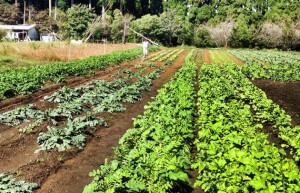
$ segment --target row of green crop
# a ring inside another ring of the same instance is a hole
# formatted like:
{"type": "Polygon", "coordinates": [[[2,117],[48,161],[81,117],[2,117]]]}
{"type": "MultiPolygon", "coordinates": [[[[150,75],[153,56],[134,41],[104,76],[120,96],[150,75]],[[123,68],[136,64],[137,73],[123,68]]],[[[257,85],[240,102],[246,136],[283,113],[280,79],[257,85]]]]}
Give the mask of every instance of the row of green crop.
{"type": "Polygon", "coordinates": [[[154,101],[145,106],[145,113],[134,120],[134,127],[128,130],[120,140],[118,146],[115,151],[117,157],[109,163],[101,164],[100,169],[89,173],[94,178],[92,183],[85,187],[84,192],[166,192],[174,187],[178,181],[188,182],[188,176],[185,170],[190,166],[191,160],[191,141],[193,137],[193,133],[192,116],[194,108],[194,81],[196,74],[196,67],[194,63],[189,60],[192,53],[187,56],[185,64],[159,92],[154,101]]]}
{"type": "Polygon", "coordinates": [[[277,136],[288,143],[282,146],[286,148],[292,147],[291,152],[296,162],[300,160],[300,126],[293,127],[291,123],[291,117],[285,113],[285,112],[279,105],[275,104],[272,100],[268,99],[265,93],[260,89],[254,85],[243,75],[241,70],[237,67],[233,65],[227,65],[223,68],[226,73],[228,79],[231,80],[231,84],[235,86],[236,90],[236,97],[240,100],[242,100],[249,103],[254,112],[254,121],[262,123],[266,123],[274,129],[279,134],[277,136]]]}
{"type": "Polygon", "coordinates": [[[169,49],[165,49],[167,50],[162,50],[158,52],[157,52],[154,54],[148,57],[149,60],[151,61],[155,61],[156,60],[170,51],[169,49]]]}
{"type": "Polygon", "coordinates": [[[245,64],[243,68],[243,72],[247,77],[252,79],[259,78],[263,78],[275,80],[289,81],[296,80],[300,80],[300,63],[296,63],[296,64],[285,65],[277,64],[266,65],[258,64],[245,64]]]}
{"type": "MultiPolygon", "coordinates": [[[[92,56],[84,59],[67,62],[62,62],[46,65],[37,66],[21,69],[12,69],[1,73],[0,82],[0,100],[12,97],[17,95],[26,94],[32,93],[38,90],[44,85],[49,82],[58,82],[63,80],[69,76],[76,76],[85,74],[92,73],[92,70],[98,69],[99,70],[103,69],[109,65],[119,64],[124,61],[128,61],[138,57],[142,54],[141,48],[135,48],[130,50],[122,51],[115,52],[104,55],[98,56],[92,56]]],[[[157,48],[151,46],[150,51],[156,50],[157,48]]]]}
{"type": "MultiPolygon", "coordinates": [[[[266,63],[271,64],[280,65],[295,64],[299,64],[300,62],[300,57],[295,55],[290,54],[290,53],[274,51],[267,51],[249,50],[240,50],[236,51],[232,51],[234,55],[237,52],[243,55],[248,58],[249,57],[255,59],[255,58],[266,63]]],[[[248,60],[247,63],[249,62],[248,60]]]]}
{"type": "Polygon", "coordinates": [[[170,60],[171,62],[179,56],[179,54],[184,50],[182,49],[169,49],[165,51],[160,53],[161,54],[154,55],[149,61],[155,62],[156,61],[161,62],[170,60]]]}
{"type": "Polygon", "coordinates": [[[229,54],[230,53],[242,61],[246,63],[244,64],[260,64],[262,63],[258,60],[244,53],[239,50],[228,50],[229,54]]]}
{"type": "Polygon", "coordinates": [[[287,53],[273,52],[251,51],[235,50],[228,51],[246,63],[243,67],[243,73],[249,78],[254,79],[259,78],[263,78],[275,80],[289,81],[296,80],[300,80],[300,61],[296,60],[296,58],[289,60],[287,56],[291,55],[287,53]],[[264,61],[270,64],[263,64],[258,60],[264,61]],[[260,60],[254,59],[255,57],[260,60]],[[278,60],[278,57],[282,59],[278,60]]]}
{"type": "Polygon", "coordinates": [[[210,55],[214,63],[222,64],[225,63],[234,63],[226,53],[219,50],[209,50],[210,55]]]}
{"type": "Polygon", "coordinates": [[[264,111],[259,114],[253,115],[252,110],[253,104],[258,101],[249,101],[247,97],[252,94],[252,89],[239,82],[245,82],[246,78],[235,65],[224,65],[222,71],[215,65],[203,65],[200,74],[200,89],[198,93],[198,111],[199,118],[197,124],[199,129],[198,136],[194,143],[198,151],[193,168],[198,170],[198,177],[194,186],[199,186],[207,192],[273,192],[300,192],[300,175],[298,167],[293,160],[284,158],[285,152],[281,149],[276,148],[274,145],[269,145],[268,135],[258,132],[257,130],[263,129],[262,120],[258,121],[257,119],[264,111]]]}
{"type": "Polygon", "coordinates": [[[164,55],[157,59],[158,62],[162,62],[166,60],[173,55],[177,55],[175,54],[180,50],[178,49],[174,49],[164,55]]]}
{"type": "Polygon", "coordinates": [[[164,59],[168,61],[172,62],[185,50],[183,49],[179,49],[178,51],[174,53],[169,55],[170,56],[164,56],[166,57],[161,59],[165,60],[164,59]]]}
{"type": "Polygon", "coordinates": [[[166,50],[154,55],[150,58],[148,59],[153,62],[156,61],[162,57],[167,54],[171,51],[174,51],[170,49],[168,49],[166,50]]]}

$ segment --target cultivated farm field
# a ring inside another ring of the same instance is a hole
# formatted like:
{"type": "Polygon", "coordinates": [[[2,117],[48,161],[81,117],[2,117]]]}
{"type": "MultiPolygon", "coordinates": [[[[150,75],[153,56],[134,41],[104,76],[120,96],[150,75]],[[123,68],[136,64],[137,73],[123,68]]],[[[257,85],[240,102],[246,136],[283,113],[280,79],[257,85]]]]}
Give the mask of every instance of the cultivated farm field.
{"type": "Polygon", "coordinates": [[[98,56],[91,56],[80,60],[6,70],[0,78],[0,192],[70,192],[74,193],[81,192],[148,192],[155,193],[172,192],[176,193],[197,192],[215,193],[230,192],[234,193],[243,192],[300,192],[300,106],[300,55],[296,53],[270,50],[209,49],[183,48],[164,48],[150,47],[151,54],[146,58],[141,58],[141,48],[133,48],[98,56]]]}

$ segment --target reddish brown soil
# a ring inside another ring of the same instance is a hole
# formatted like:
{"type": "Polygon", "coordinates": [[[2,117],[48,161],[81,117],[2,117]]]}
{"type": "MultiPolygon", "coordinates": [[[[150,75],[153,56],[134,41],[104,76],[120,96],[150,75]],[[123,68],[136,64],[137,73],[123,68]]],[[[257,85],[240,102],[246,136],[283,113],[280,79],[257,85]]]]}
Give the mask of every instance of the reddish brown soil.
{"type": "MultiPolygon", "coordinates": [[[[190,185],[185,189],[190,190],[192,190],[188,192],[197,193],[204,193],[204,191],[202,189],[198,187],[194,187],[193,185],[197,179],[198,175],[198,174],[197,170],[194,169],[190,169],[188,172],[189,177],[190,181],[190,185]]],[[[195,93],[198,93],[200,87],[199,82],[199,74],[201,66],[199,65],[197,65],[197,74],[194,87],[195,91],[195,93]]],[[[194,109],[193,124],[193,125],[197,125],[198,115],[197,113],[199,110],[197,105],[195,105],[194,109]]],[[[198,152],[196,147],[192,141],[191,144],[193,144],[192,147],[191,151],[192,159],[195,160],[198,152]]],[[[194,129],[194,134],[195,138],[197,138],[199,129],[197,126],[195,130],[194,129]]],[[[194,98],[195,104],[197,104],[198,100],[198,95],[196,94],[194,98]]]]}
{"type": "MultiPolygon", "coordinates": [[[[291,116],[292,120],[292,125],[294,126],[300,124],[300,105],[299,107],[300,101],[300,81],[288,82],[275,81],[271,80],[263,79],[257,79],[252,82],[266,93],[268,98],[272,100],[282,108],[284,109],[287,114],[291,116]]],[[[286,142],[280,139],[278,136],[279,131],[276,129],[274,129],[272,125],[266,123],[264,126],[263,132],[267,133],[270,144],[275,144],[276,147],[281,148],[281,144],[285,144],[286,142]]],[[[290,149],[285,149],[287,158],[292,158],[292,155],[290,153],[290,149]]]]}
{"type": "MultiPolygon", "coordinates": [[[[17,178],[42,184],[41,189],[37,192],[82,192],[84,186],[90,182],[91,178],[88,177],[88,172],[94,169],[97,169],[98,165],[104,162],[105,158],[109,157],[113,155],[113,151],[111,147],[117,146],[118,140],[128,128],[132,127],[132,118],[142,113],[144,105],[152,99],[150,98],[157,94],[156,90],[169,80],[172,75],[178,70],[184,61],[187,51],[184,51],[171,67],[166,67],[166,71],[162,73],[161,77],[153,82],[152,91],[143,93],[143,99],[135,104],[126,104],[127,110],[123,113],[108,114],[101,116],[111,124],[109,128],[97,128],[87,140],[87,144],[83,151],[73,149],[63,152],[58,152],[52,151],[48,153],[43,152],[38,154],[33,153],[37,148],[36,140],[39,132],[45,131],[46,127],[49,123],[44,123],[36,130],[31,134],[18,135],[17,127],[8,129],[1,130],[1,135],[5,133],[5,140],[0,141],[0,145],[1,149],[0,153],[1,157],[0,163],[2,172],[13,172],[19,177],[17,178]],[[14,160],[13,162],[8,160],[14,160]]],[[[73,78],[80,81],[71,80],[66,83],[69,86],[79,85],[96,78],[109,78],[110,74],[121,68],[126,68],[141,62],[139,58],[137,60],[114,67],[110,67],[106,70],[101,72],[97,75],[92,75],[73,78]]],[[[32,102],[40,108],[46,109],[50,107],[47,103],[39,101],[44,95],[52,93],[56,89],[52,88],[48,93],[41,93],[34,97],[30,96],[26,101],[20,101],[21,104],[32,102]]],[[[14,100],[18,101],[18,98],[10,99],[10,102],[1,110],[14,106],[14,100]]]]}
{"type": "Polygon", "coordinates": [[[245,63],[244,62],[240,60],[228,52],[229,51],[223,50],[222,52],[223,54],[228,56],[228,58],[229,58],[235,63],[241,66],[245,63]]]}
{"type": "Polygon", "coordinates": [[[209,63],[207,64],[213,63],[213,61],[210,56],[210,54],[208,50],[203,50],[202,53],[202,61],[205,63],[209,63]]]}

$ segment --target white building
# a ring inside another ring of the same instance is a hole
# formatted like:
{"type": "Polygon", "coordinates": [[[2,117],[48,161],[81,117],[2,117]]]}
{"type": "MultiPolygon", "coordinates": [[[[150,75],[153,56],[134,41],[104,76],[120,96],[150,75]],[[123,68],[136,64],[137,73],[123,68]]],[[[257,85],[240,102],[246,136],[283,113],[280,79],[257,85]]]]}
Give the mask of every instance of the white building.
{"type": "Polygon", "coordinates": [[[37,28],[36,30],[36,25],[29,25],[26,24],[22,25],[0,25],[0,29],[3,29],[7,31],[7,33],[6,38],[11,39],[17,41],[25,41],[38,40],[39,38],[37,28]]]}

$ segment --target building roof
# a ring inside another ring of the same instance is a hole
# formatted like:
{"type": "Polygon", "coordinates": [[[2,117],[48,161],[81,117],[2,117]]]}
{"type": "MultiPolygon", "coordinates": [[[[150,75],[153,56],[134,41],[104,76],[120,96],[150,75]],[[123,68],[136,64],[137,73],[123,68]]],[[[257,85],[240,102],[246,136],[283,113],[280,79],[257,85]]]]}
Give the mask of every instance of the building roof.
{"type": "Polygon", "coordinates": [[[35,27],[37,25],[33,24],[31,25],[25,24],[21,25],[0,25],[0,29],[13,30],[28,30],[35,27]]]}

